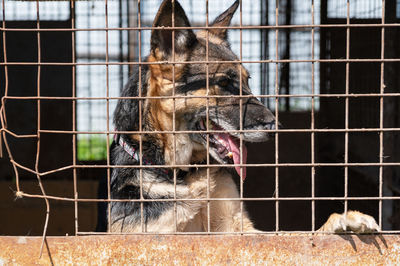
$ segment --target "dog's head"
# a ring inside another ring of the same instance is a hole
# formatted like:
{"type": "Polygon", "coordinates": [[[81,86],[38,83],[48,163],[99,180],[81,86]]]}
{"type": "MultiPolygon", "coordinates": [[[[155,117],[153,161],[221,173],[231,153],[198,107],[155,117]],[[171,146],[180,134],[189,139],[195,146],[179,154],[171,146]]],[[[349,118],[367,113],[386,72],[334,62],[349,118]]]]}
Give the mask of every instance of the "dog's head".
{"type": "MultiPolygon", "coordinates": [[[[274,116],[257,98],[253,97],[248,85],[249,73],[240,63],[233,63],[239,59],[231,50],[227,37],[227,29],[221,28],[228,26],[239,4],[238,0],[210,24],[211,27],[220,27],[199,31],[195,34],[190,28],[190,24],[184,11],[177,1],[165,0],[160,7],[152,27],[185,27],[173,30],[167,28],[161,29],[153,29],[151,37],[151,51],[148,62],[164,62],[149,65],[149,85],[148,96],[179,96],[173,99],[153,99],[147,101],[154,127],[163,130],[173,130],[173,117],[175,117],[175,130],[192,130],[199,131],[212,130],[216,131],[221,130],[230,132],[224,133],[209,134],[209,153],[217,161],[222,164],[233,163],[237,164],[246,163],[246,149],[244,145],[240,147],[240,133],[244,141],[253,142],[267,141],[269,133],[264,130],[274,130],[276,125],[274,116]],[[197,96],[192,98],[178,98],[180,96],[197,96]],[[219,62],[205,64],[204,61],[219,62]],[[173,67],[171,61],[176,62],[173,67]],[[236,96],[246,95],[242,98],[236,96]],[[238,130],[244,130],[241,134],[238,130]],[[240,160],[241,153],[243,158],[240,160]]],[[[188,163],[198,160],[202,160],[206,157],[207,134],[199,133],[192,134],[176,134],[177,139],[175,145],[178,145],[176,156],[178,163],[188,163]]],[[[169,138],[165,137],[167,159],[172,156],[167,153],[172,149],[168,143],[169,138]]],[[[237,171],[240,175],[240,168],[236,167],[237,171]]],[[[241,177],[245,178],[245,170],[241,177]]]]}

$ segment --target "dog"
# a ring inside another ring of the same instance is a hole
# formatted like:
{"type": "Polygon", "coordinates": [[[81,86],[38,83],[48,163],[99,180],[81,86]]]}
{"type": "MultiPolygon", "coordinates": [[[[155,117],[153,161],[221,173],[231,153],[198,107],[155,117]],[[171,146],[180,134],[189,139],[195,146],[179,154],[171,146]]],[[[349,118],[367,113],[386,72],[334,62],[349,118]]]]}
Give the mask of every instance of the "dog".
{"type": "MultiPolygon", "coordinates": [[[[122,98],[118,101],[114,114],[114,123],[117,133],[110,148],[111,165],[132,167],[113,167],[111,174],[111,197],[109,217],[111,221],[109,231],[114,232],[257,232],[240,200],[238,190],[232,177],[237,174],[244,180],[246,176],[245,167],[239,166],[246,163],[246,148],[243,142],[265,142],[279,126],[273,114],[252,94],[248,84],[249,72],[240,64],[232,63],[239,59],[231,50],[227,36],[227,28],[239,4],[238,0],[210,24],[211,29],[194,32],[184,11],[178,1],[164,0],[155,18],[151,35],[151,50],[140,70],[138,66],[121,93],[122,98]],[[219,164],[225,167],[186,167],[190,165],[219,164]],[[177,168],[156,167],[166,165],[183,165],[177,168]],[[207,65],[198,61],[211,61],[207,65]],[[145,167],[133,168],[141,163],[145,167]],[[167,29],[172,26],[185,28],[167,29]],[[225,166],[234,163],[234,168],[225,166]],[[145,98],[135,99],[138,95],[145,98]],[[224,200],[211,200],[219,198],[224,200]]],[[[338,232],[350,230],[358,233],[379,231],[379,227],[371,216],[354,211],[341,214],[333,213],[319,231],[338,232]]]]}

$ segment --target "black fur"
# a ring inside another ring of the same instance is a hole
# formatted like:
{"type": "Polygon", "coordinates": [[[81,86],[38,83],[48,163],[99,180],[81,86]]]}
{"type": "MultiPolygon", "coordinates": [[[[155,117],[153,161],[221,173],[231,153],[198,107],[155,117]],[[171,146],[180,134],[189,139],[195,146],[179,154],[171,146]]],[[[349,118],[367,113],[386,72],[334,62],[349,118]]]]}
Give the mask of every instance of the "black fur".
{"type": "MultiPolygon", "coordinates": [[[[114,114],[114,119],[113,121],[116,128],[120,131],[137,131],[139,128],[139,107],[138,100],[134,99],[123,99],[119,100],[114,114]]],[[[121,97],[135,97],[139,96],[139,91],[138,87],[139,79],[139,66],[135,65],[133,69],[133,75],[130,77],[128,82],[121,92],[121,97]]],[[[142,95],[146,95],[147,83],[146,74],[148,70],[148,66],[146,65],[141,66],[142,70],[141,80],[142,86],[142,95]]]]}

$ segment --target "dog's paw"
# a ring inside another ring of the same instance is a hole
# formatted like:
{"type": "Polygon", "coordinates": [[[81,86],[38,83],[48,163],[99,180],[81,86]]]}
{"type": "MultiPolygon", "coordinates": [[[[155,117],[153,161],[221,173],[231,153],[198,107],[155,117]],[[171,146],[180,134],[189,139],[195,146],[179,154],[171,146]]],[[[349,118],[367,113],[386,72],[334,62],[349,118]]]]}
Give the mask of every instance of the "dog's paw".
{"type": "Polygon", "coordinates": [[[334,214],[331,214],[327,221],[325,223],[318,231],[323,232],[333,232],[338,233],[347,231],[346,230],[346,222],[344,217],[343,216],[343,215],[336,213],[332,213],[334,214]]]}
{"type": "Polygon", "coordinates": [[[380,229],[374,218],[372,216],[356,211],[348,211],[347,213],[339,214],[335,213],[331,215],[327,221],[318,231],[323,232],[329,232],[340,233],[344,232],[351,231],[358,234],[366,233],[370,233],[380,231],[380,229]]]}
{"type": "MultiPolygon", "coordinates": [[[[374,218],[372,216],[356,211],[349,211],[347,214],[345,220],[346,218],[347,231],[352,231],[356,233],[371,233],[380,231],[380,229],[374,218]]],[[[344,213],[343,216],[345,215],[344,213]]]]}

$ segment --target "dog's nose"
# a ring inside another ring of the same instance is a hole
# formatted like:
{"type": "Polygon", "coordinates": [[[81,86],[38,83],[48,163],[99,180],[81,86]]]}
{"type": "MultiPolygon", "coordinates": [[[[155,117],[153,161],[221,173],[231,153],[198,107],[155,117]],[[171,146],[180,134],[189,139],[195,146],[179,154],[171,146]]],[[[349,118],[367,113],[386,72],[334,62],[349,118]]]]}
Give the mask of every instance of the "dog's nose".
{"type": "Polygon", "coordinates": [[[265,129],[266,128],[268,130],[275,130],[276,128],[281,129],[282,127],[282,126],[278,121],[278,125],[276,121],[277,120],[273,120],[273,121],[266,123],[265,129]]]}
{"type": "MultiPolygon", "coordinates": [[[[265,129],[270,130],[274,130],[283,128],[282,127],[282,125],[278,122],[277,124],[276,120],[273,120],[273,121],[266,123],[265,128],[265,129]]],[[[270,132],[267,134],[271,137],[274,137],[276,132],[270,132]]]]}

